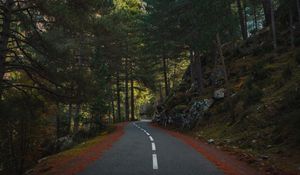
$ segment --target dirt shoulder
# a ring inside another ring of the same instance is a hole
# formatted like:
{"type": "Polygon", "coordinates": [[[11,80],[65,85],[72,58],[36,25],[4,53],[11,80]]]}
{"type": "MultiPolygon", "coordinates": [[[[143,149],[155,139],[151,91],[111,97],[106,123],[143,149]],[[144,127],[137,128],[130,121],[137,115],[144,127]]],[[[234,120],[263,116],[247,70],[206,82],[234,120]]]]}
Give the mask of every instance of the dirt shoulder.
{"type": "Polygon", "coordinates": [[[95,138],[81,144],[71,149],[43,159],[29,174],[32,175],[38,175],[42,174],[49,175],[57,175],[61,174],[66,175],[77,174],[83,170],[89,165],[98,159],[107,150],[124,134],[124,127],[128,123],[120,123],[122,124],[117,124],[114,131],[110,133],[104,132],[99,136],[95,138]]]}

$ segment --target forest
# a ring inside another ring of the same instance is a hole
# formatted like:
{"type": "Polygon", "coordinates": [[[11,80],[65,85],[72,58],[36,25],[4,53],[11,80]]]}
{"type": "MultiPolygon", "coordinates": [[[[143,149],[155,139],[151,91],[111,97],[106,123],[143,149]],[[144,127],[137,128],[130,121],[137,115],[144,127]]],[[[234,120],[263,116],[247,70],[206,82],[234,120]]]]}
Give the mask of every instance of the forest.
{"type": "MultiPolygon", "coordinates": [[[[23,174],[36,165],[37,161],[42,158],[70,148],[109,129],[114,123],[139,120],[143,118],[150,118],[162,125],[191,131],[205,138],[225,138],[246,130],[248,136],[242,135],[230,139],[245,149],[261,150],[261,145],[281,145],[277,147],[288,151],[295,150],[291,153],[299,156],[300,134],[299,106],[300,54],[300,0],[133,0],[0,0],[0,174],[23,174]],[[209,101],[213,92],[215,102],[209,101]],[[257,137],[253,130],[263,133],[257,137]],[[267,140],[265,135],[272,135],[267,140]],[[264,140],[260,145],[258,140],[264,140]]],[[[288,170],[299,169],[298,158],[295,162],[288,170]]]]}

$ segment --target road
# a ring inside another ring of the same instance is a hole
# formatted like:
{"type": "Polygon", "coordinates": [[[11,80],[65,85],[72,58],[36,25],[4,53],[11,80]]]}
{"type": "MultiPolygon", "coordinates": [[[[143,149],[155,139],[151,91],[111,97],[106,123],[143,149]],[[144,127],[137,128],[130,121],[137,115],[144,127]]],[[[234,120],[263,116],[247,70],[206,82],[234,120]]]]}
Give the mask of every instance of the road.
{"type": "Polygon", "coordinates": [[[125,127],[125,133],[120,140],[115,143],[112,148],[105,152],[100,158],[90,165],[78,175],[219,175],[223,174],[220,170],[195,150],[193,148],[174,137],[155,127],[151,127],[149,122],[145,121],[130,123],[125,127]]]}

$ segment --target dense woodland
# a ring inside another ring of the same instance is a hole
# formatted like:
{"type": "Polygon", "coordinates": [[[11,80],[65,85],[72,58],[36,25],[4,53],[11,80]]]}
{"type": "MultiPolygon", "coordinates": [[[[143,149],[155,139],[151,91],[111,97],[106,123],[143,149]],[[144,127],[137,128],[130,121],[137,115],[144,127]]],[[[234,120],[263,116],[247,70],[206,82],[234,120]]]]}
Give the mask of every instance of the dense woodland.
{"type": "MultiPolygon", "coordinates": [[[[300,18],[300,0],[155,0],[16,0],[0,0],[0,154],[0,174],[22,174],[36,164],[37,160],[71,146],[61,145],[62,141],[71,138],[75,144],[96,135],[110,123],[138,120],[141,113],[153,114],[155,110],[152,105],[162,104],[176,89],[181,87],[181,79],[184,74],[189,74],[190,78],[188,82],[198,95],[203,95],[208,86],[204,72],[205,68],[216,66],[220,68],[223,76],[222,86],[229,87],[231,78],[225,50],[229,43],[242,42],[254,37],[262,30],[268,30],[266,36],[270,45],[269,50],[277,55],[283,46],[291,49],[300,44],[297,35],[300,18]],[[284,41],[280,36],[285,33],[284,41]],[[207,60],[207,55],[214,59],[207,60]]],[[[238,120],[230,119],[233,123],[238,120]]]]}

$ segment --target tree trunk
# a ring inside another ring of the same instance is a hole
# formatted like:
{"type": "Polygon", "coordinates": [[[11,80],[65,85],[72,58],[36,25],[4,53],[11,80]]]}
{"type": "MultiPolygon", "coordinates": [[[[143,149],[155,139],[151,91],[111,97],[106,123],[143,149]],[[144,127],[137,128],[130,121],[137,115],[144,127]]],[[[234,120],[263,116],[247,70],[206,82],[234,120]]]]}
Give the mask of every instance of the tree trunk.
{"type": "Polygon", "coordinates": [[[298,21],[300,21],[300,0],[296,0],[297,7],[298,17],[298,21]]]}
{"type": "Polygon", "coordinates": [[[112,122],[112,114],[111,116],[112,112],[112,109],[110,107],[108,110],[108,123],[111,124],[112,122]]]}
{"type": "Polygon", "coordinates": [[[244,40],[246,40],[248,36],[247,33],[247,29],[245,17],[243,12],[243,8],[241,2],[241,0],[237,0],[237,4],[239,16],[240,25],[241,29],[242,36],[244,40]]]}
{"type": "Polygon", "coordinates": [[[79,119],[81,107],[81,104],[77,103],[79,104],[76,104],[76,108],[74,118],[74,128],[73,132],[76,133],[79,131],[79,120],[81,119],[79,119]]]}
{"type": "Polygon", "coordinates": [[[256,6],[254,7],[253,8],[254,21],[256,32],[258,30],[258,26],[257,13],[257,7],[256,6]]]}
{"type": "Polygon", "coordinates": [[[56,138],[58,139],[60,136],[60,106],[58,101],[56,104],[58,111],[58,113],[56,115],[56,138]]]}
{"type": "Polygon", "coordinates": [[[5,61],[6,55],[8,51],[8,47],[9,33],[11,21],[11,12],[12,0],[7,0],[5,4],[4,3],[2,8],[3,12],[3,16],[2,27],[2,31],[0,34],[0,99],[1,99],[3,88],[3,82],[5,71],[5,61]]]}
{"type": "Polygon", "coordinates": [[[167,97],[169,94],[169,89],[168,86],[169,88],[168,81],[168,71],[167,73],[168,69],[167,60],[165,56],[163,58],[163,67],[164,77],[165,91],[165,96],[167,97]]]}
{"type": "Polygon", "coordinates": [[[117,118],[118,122],[121,122],[122,121],[121,116],[121,99],[120,90],[121,92],[120,85],[120,78],[119,71],[117,71],[117,76],[116,74],[117,78],[116,86],[117,90],[117,118]]]}
{"type": "Polygon", "coordinates": [[[114,99],[115,95],[114,94],[114,90],[112,89],[111,105],[112,113],[113,120],[114,124],[116,121],[115,108],[114,99]]]}
{"type": "Polygon", "coordinates": [[[132,76],[130,81],[131,87],[131,121],[134,121],[135,119],[135,102],[134,87],[134,82],[132,76]]]}
{"type": "Polygon", "coordinates": [[[294,33],[294,24],[293,17],[293,13],[291,9],[289,9],[289,16],[290,30],[290,38],[291,42],[290,40],[291,44],[291,47],[294,48],[295,47],[295,43],[294,40],[295,42],[294,33]]]}
{"type": "Polygon", "coordinates": [[[160,98],[160,102],[163,102],[163,92],[161,82],[159,85],[159,92],[160,98]]]}
{"type": "Polygon", "coordinates": [[[125,58],[125,117],[126,121],[129,121],[129,82],[128,67],[129,69],[128,62],[128,58],[125,58]]]}
{"type": "Polygon", "coordinates": [[[68,135],[71,131],[71,127],[72,117],[72,104],[70,103],[69,102],[68,109],[69,107],[68,112],[67,118],[68,122],[67,125],[67,129],[68,135]]]}
{"type": "Polygon", "coordinates": [[[227,88],[228,84],[228,76],[225,63],[225,59],[223,53],[221,42],[219,33],[217,33],[216,37],[218,50],[222,65],[224,73],[225,85],[227,88]]]}
{"type": "Polygon", "coordinates": [[[272,11],[271,13],[272,9],[271,0],[262,0],[263,7],[265,19],[265,26],[270,26],[272,22],[271,15],[272,11]]]}
{"type": "Polygon", "coordinates": [[[172,84],[172,88],[175,88],[176,86],[176,76],[177,66],[175,62],[174,64],[173,67],[174,65],[173,71],[173,75],[172,84]]]}
{"type": "Polygon", "coordinates": [[[198,93],[202,93],[204,88],[203,83],[203,77],[202,66],[200,53],[197,51],[195,55],[194,63],[195,71],[195,81],[198,93]]]}
{"type": "Polygon", "coordinates": [[[245,31],[247,38],[248,36],[248,27],[247,23],[248,19],[247,12],[246,0],[244,0],[243,3],[243,7],[244,19],[245,31]]]}
{"type": "Polygon", "coordinates": [[[272,28],[273,42],[273,46],[276,51],[277,49],[277,40],[276,29],[275,18],[273,5],[272,0],[268,0],[270,4],[271,14],[271,24],[272,28]]]}
{"type": "Polygon", "coordinates": [[[194,59],[194,53],[192,49],[190,49],[190,71],[191,79],[191,83],[192,85],[195,81],[195,74],[194,59]]]}

